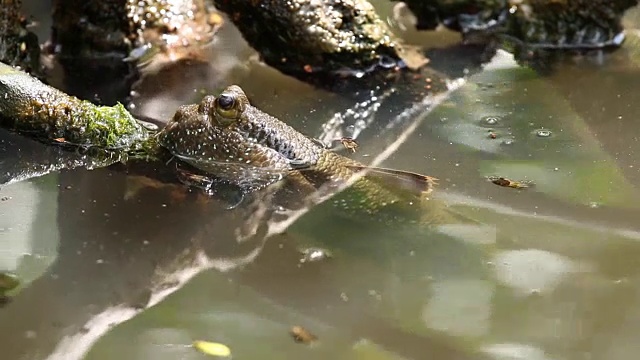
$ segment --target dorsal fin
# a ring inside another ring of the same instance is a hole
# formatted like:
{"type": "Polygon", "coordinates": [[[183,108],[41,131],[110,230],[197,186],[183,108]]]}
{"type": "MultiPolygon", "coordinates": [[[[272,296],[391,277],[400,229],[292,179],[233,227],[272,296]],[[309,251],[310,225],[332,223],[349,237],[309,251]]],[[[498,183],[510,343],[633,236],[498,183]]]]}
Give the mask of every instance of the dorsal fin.
{"type": "Polygon", "coordinates": [[[376,182],[380,182],[385,185],[396,188],[401,188],[419,196],[423,196],[432,192],[434,187],[437,185],[437,178],[412,172],[385,168],[364,166],[365,165],[347,165],[348,168],[354,171],[366,171],[365,177],[376,182]]]}

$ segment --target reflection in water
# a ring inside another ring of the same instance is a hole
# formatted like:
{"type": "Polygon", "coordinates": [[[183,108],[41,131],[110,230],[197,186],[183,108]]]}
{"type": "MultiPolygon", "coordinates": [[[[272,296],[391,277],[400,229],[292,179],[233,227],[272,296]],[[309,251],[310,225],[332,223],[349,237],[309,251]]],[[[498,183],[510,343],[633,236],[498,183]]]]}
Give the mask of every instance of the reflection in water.
{"type": "MultiPolygon", "coordinates": [[[[58,224],[61,241],[56,261],[48,271],[16,296],[8,311],[0,314],[1,321],[13,344],[7,355],[16,358],[45,357],[52,359],[66,359],[81,358],[95,341],[114,325],[127,320],[149,307],[155,305],[199,273],[211,267],[219,271],[231,270],[253,261],[260,252],[268,235],[281,233],[290,224],[307,211],[307,207],[276,213],[282,203],[290,205],[289,199],[273,198],[290,195],[279,183],[255,193],[246,194],[240,205],[233,207],[217,198],[172,183],[160,184],[118,171],[119,165],[110,169],[64,173],[59,196],[58,224]],[[46,297],[47,303],[39,304],[46,297]]],[[[355,337],[371,337],[391,348],[399,346],[376,333],[387,328],[400,334],[394,337],[408,339],[411,347],[398,347],[401,352],[411,349],[413,359],[421,352],[445,353],[448,358],[467,358],[466,353],[427,337],[414,336],[378,320],[373,333],[368,326],[354,327],[355,337]]],[[[378,164],[401,144],[432,108],[426,105],[426,111],[413,120],[387,150],[372,160],[372,164],[378,164]]],[[[320,202],[336,193],[335,185],[330,184],[327,189],[320,188],[314,201],[320,202]]],[[[442,101],[445,95],[431,98],[432,105],[442,101]]]]}
{"type": "MultiPolygon", "coordinates": [[[[559,157],[553,146],[580,146],[582,158],[603,158],[601,151],[580,128],[570,124],[543,146],[527,129],[516,127],[514,114],[505,109],[499,125],[513,128],[517,141],[512,148],[496,147],[478,128],[482,115],[470,111],[468,133],[464,117],[436,112],[423,124],[413,123],[390,151],[372,162],[378,162],[397,150],[384,166],[410,169],[439,176],[442,186],[434,195],[434,204],[457,216],[444,223],[432,222],[416,227],[353,217],[339,208],[348,193],[325,202],[306,213],[284,213],[275,206],[268,206],[270,191],[246,199],[229,211],[227,202],[170,184],[153,185],[113,169],[62,173],[58,201],[58,224],[61,242],[56,262],[45,274],[16,295],[14,302],[0,312],[5,354],[9,358],[45,358],[53,352],[63,358],[78,357],[115,324],[137,315],[135,319],[115,328],[88,353],[89,359],[108,359],[116,356],[134,359],[193,358],[199,356],[186,346],[197,338],[229,344],[235,357],[356,358],[364,345],[381,356],[383,349],[419,360],[426,351],[446,359],[472,356],[462,349],[482,350],[500,358],[583,358],[581,354],[628,358],[635,338],[628,333],[637,328],[636,303],[639,246],[636,210],[612,205],[593,208],[554,193],[543,186],[520,191],[494,186],[483,179],[480,166],[501,156],[526,164],[514,177],[532,176],[533,170],[559,157]],[[308,348],[293,343],[287,333],[294,324],[307,327],[320,337],[319,346],[308,348]],[[299,248],[315,247],[330,249],[333,256],[325,261],[300,264],[299,248]],[[453,119],[460,122],[456,131],[446,132],[453,119]],[[153,310],[141,311],[159,302],[153,310]]],[[[504,95],[490,99],[501,106],[525,107],[527,101],[516,102],[508,91],[523,85],[534,94],[528,75],[507,87],[504,95]]],[[[359,154],[375,153],[376,144],[362,139],[359,154]]],[[[477,109],[480,105],[473,102],[448,109],[455,112],[462,107],[477,109]]],[[[562,121],[579,123],[579,116],[563,116],[562,121]]],[[[494,90],[466,95],[472,99],[481,94],[497,94],[494,90]]],[[[545,105],[547,111],[561,107],[545,105]]]]}
{"type": "MultiPolygon", "coordinates": [[[[230,211],[226,202],[174,184],[151,184],[113,169],[62,173],[58,197],[58,226],[61,241],[57,260],[45,274],[16,295],[14,302],[0,312],[0,323],[6,344],[4,354],[9,358],[45,358],[52,353],[66,359],[79,357],[112,326],[136,315],[135,319],[114,329],[89,352],[89,359],[107,359],[117,355],[132,359],[198,357],[187,345],[197,338],[229,344],[234,356],[276,358],[356,358],[364,343],[380,356],[383,349],[419,360],[426,350],[443,358],[470,357],[464,348],[484,351],[498,357],[553,358],[605,354],[619,359],[629,354],[634,338],[627,333],[636,327],[637,260],[640,250],[636,210],[609,205],[596,208],[574,203],[540,187],[519,191],[497,187],[485,181],[477,169],[506,151],[481,137],[492,147],[479,148],[470,143],[481,116],[471,113],[472,133],[444,131],[452,122],[439,122],[440,117],[456,118],[437,112],[423,124],[413,123],[392,149],[398,152],[384,165],[431,173],[441,178],[442,187],[434,193],[434,204],[457,216],[444,223],[432,222],[416,227],[351,216],[340,207],[348,192],[313,208],[309,213],[286,213],[269,203],[270,191],[246,198],[230,211]],[[307,327],[320,337],[319,346],[308,348],[293,343],[287,333],[294,324],[307,327]],[[332,257],[324,261],[300,264],[300,248],[315,247],[330,249],[332,257]],[[208,267],[216,270],[188,280],[208,267]],[[421,144],[429,137],[428,152],[421,144]],[[463,144],[453,150],[451,143],[463,144]]],[[[558,153],[530,138],[522,137],[505,154],[526,164],[543,164],[558,153]]],[[[583,132],[574,137],[565,125],[559,137],[563,145],[592,144],[583,132]]],[[[501,117],[500,122],[519,131],[516,135],[531,134],[513,125],[514,115],[501,117]]],[[[360,153],[373,153],[375,145],[362,139],[360,153]]],[[[581,155],[599,157],[599,148],[590,148],[581,155]]],[[[562,118],[567,122],[580,120],[575,116],[562,118]]]]}
{"type": "MultiPolygon", "coordinates": [[[[294,359],[424,358],[425,354],[444,359],[480,357],[479,350],[497,359],[633,359],[638,352],[640,228],[638,224],[638,128],[635,123],[638,70],[623,59],[598,68],[584,64],[562,65],[558,73],[543,79],[502,59],[487,66],[423,122],[405,123],[385,134],[383,126],[332,128],[324,130],[359,135],[358,158],[390,167],[431,174],[440,178],[441,187],[434,193],[433,207],[420,226],[384,221],[343,211],[347,192],[307,211],[286,212],[276,206],[275,192],[267,191],[246,198],[229,210],[233,195],[208,197],[177,184],[153,183],[112,168],[54,173],[33,182],[2,186],[0,196],[12,199],[0,202],[0,224],[19,224],[26,231],[13,252],[28,252],[31,263],[3,257],[3,266],[16,271],[26,284],[0,312],[1,352],[6,359],[80,358],[88,350],[87,359],[196,359],[202,356],[187,345],[197,338],[229,345],[235,358],[294,359]],[[497,187],[483,177],[496,175],[535,180],[537,187],[521,190],[497,187]],[[294,343],[287,332],[297,324],[319,336],[319,344],[309,347],[294,343]],[[333,256],[322,261],[300,263],[300,248],[326,248],[333,256]],[[551,136],[538,136],[540,128],[551,132],[551,136]],[[450,215],[443,222],[436,210],[450,215]],[[59,240],[57,255],[50,248],[59,240]],[[377,159],[383,144],[388,150],[377,159]],[[37,255],[50,256],[37,263],[37,255]]],[[[251,74],[257,102],[273,107],[274,112],[310,133],[331,116],[321,112],[344,101],[309,89],[285,80],[273,81],[274,91],[264,90],[254,75],[278,79],[269,69],[254,68],[251,74]]],[[[19,154],[0,158],[0,175],[24,169],[14,163],[33,153],[32,163],[53,163],[62,155],[29,142],[6,147],[19,154]]],[[[19,242],[17,230],[0,232],[3,256],[9,241],[19,242]]],[[[3,145],[20,141],[2,131],[3,145]]],[[[374,117],[386,117],[380,109],[374,117]]]]}
{"type": "Polygon", "coordinates": [[[227,211],[224,204],[174,185],[166,185],[167,188],[142,188],[133,196],[125,197],[130,180],[123,173],[103,169],[63,174],[59,196],[58,225],[61,240],[56,261],[46,273],[17,295],[12,303],[0,314],[3,333],[12,338],[13,347],[4,354],[17,360],[27,353],[41,357],[56,349],[64,359],[80,357],[94,339],[115,324],[125,320],[148,306],[152,306],[203,269],[214,268],[225,271],[252,260],[258,253],[264,238],[264,228],[252,227],[269,211],[258,203],[247,203],[241,211],[227,211]],[[193,221],[199,222],[203,226],[193,226],[193,221]],[[244,239],[239,245],[235,239],[244,239]]]}

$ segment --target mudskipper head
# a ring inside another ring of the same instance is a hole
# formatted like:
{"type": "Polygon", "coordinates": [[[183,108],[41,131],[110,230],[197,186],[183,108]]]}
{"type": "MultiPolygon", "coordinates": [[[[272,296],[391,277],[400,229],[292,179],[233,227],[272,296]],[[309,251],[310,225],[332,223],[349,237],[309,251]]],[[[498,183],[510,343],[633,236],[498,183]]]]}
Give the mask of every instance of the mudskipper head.
{"type": "Polygon", "coordinates": [[[243,187],[258,188],[278,180],[291,170],[290,161],[275,150],[259,143],[252,137],[245,136],[242,132],[248,125],[249,121],[257,110],[249,105],[247,97],[240,87],[233,85],[228,87],[216,96],[206,95],[199,104],[187,105],[182,106],[168,125],[159,134],[159,143],[178,159],[213,177],[237,184],[243,187]]]}
{"type": "Polygon", "coordinates": [[[242,89],[236,85],[231,85],[225,89],[217,96],[207,96],[201,101],[199,109],[201,113],[206,113],[209,117],[211,125],[224,128],[237,123],[241,120],[245,111],[249,105],[248,98],[242,89]]]}

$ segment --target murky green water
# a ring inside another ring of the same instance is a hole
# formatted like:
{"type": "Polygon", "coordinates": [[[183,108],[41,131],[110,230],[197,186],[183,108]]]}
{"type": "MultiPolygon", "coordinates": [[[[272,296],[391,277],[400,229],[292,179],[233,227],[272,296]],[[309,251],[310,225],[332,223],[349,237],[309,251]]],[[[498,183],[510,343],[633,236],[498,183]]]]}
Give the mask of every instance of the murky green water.
{"type": "MultiPolygon", "coordinates": [[[[637,123],[640,70],[624,50],[607,57],[601,66],[586,60],[560,66],[556,74],[546,79],[512,64],[507,55],[495,60],[427,116],[383,165],[433,175],[441,180],[421,225],[400,225],[365,216],[347,216],[340,196],[310,210],[282,231],[279,214],[269,214],[266,199],[249,199],[230,211],[222,201],[207,201],[181,188],[157,188],[115,169],[59,171],[34,180],[13,184],[0,188],[0,268],[16,272],[24,282],[11,303],[0,309],[1,359],[205,359],[189,345],[198,338],[228,344],[235,359],[482,359],[635,359],[638,353],[640,277],[640,167],[638,163],[640,128],[637,123]],[[521,190],[496,186],[484,178],[492,175],[535,182],[535,187],[521,190]],[[288,332],[294,324],[305,327],[320,338],[313,346],[294,343],[288,332]],[[332,258],[317,262],[301,262],[300,250],[310,246],[331,250],[332,258]],[[454,215],[457,220],[441,221],[442,214],[454,215]]],[[[318,135],[323,122],[348,103],[256,64],[245,66],[234,60],[211,70],[218,75],[207,87],[212,90],[228,82],[240,82],[256,105],[312,135],[318,135]]],[[[152,115],[170,114],[179,103],[198,99],[199,93],[166,93],[163,108],[153,101],[139,106],[152,115]]],[[[357,156],[366,160],[380,153],[384,138],[363,137],[357,156]]],[[[0,172],[8,169],[14,137],[0,132],[0,172]]],[[[235,44],[237,34],[227,33],[220,46],[235,44]]],[[[44,151],[40,145],[28,143],[26,153],[44,151]]]]}

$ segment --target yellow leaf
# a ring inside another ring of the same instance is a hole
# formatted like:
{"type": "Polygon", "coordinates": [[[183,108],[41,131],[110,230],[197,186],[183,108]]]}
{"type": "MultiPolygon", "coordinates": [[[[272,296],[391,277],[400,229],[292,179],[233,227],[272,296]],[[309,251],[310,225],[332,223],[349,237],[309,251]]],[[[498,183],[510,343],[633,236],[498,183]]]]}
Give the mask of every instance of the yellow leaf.
{"type": "Polygon", "coordinates": [[[193,342],[193,346],[198,350],[203,353],[209,355],[221,357],[228,357],[232,354],[230,348],[223,344],[198,340],[193,342]]]}

